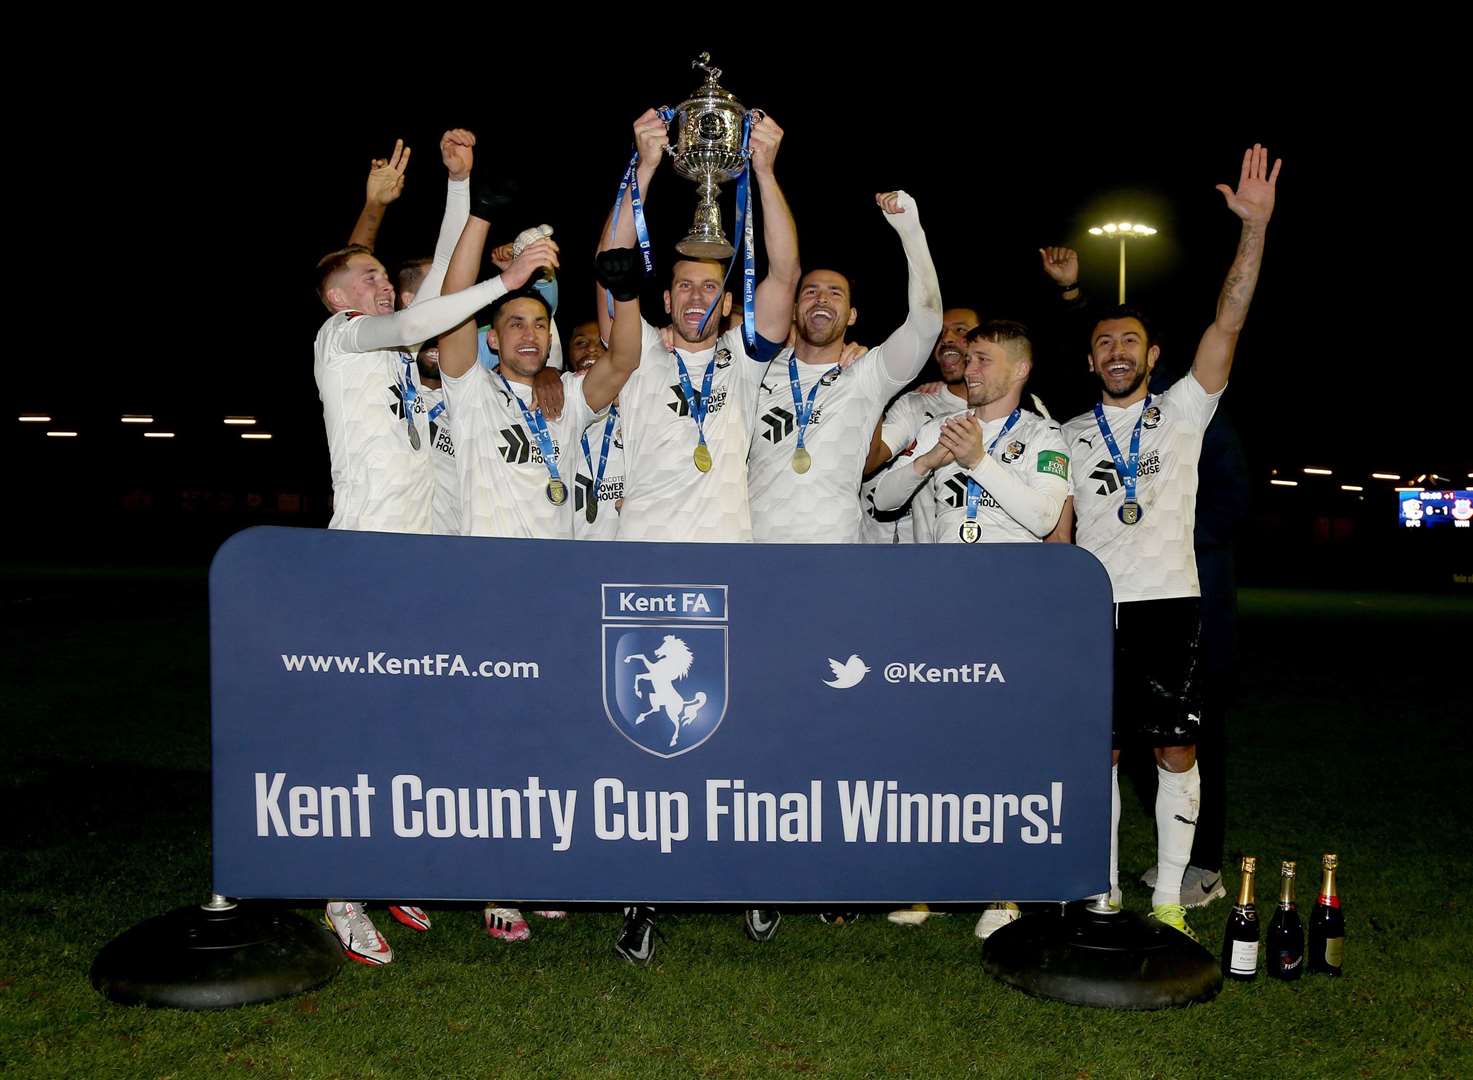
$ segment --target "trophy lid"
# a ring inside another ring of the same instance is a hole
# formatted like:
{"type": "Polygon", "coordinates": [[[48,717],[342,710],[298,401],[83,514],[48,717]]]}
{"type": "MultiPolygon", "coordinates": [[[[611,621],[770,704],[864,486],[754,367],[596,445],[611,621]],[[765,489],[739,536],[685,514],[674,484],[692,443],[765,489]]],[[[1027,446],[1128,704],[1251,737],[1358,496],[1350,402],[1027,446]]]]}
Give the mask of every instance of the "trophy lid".
{"type": "Polygon", "coordinates": [[[723,73],[721,68],[712,65],[709,52],[704,52],[696,59],[691,62],[692,69],[706,72],[705,81],[692,94],[689,100],[708,99],[718,99],[739,105],[734,95],[718,84],[723,73]]]}

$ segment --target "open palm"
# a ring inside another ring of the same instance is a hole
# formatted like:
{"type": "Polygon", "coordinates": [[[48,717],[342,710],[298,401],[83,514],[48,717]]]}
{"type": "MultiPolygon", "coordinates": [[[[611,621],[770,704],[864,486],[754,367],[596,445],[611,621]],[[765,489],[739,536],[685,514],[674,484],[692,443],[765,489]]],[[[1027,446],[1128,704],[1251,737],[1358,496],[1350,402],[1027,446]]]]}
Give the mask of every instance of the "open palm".
{"type": "Polygon", "coordinates": [[[1237,191],[1223,184],[1215,186],[1223,195],[1230,210],[1245,222],[1260,225],[1266,224],[1273,212],[1277,178],[1282,162],[1276,159],[1271,172],[1268,171],[1268,150],[1256,143],[1244,156],[1237,191]]]}

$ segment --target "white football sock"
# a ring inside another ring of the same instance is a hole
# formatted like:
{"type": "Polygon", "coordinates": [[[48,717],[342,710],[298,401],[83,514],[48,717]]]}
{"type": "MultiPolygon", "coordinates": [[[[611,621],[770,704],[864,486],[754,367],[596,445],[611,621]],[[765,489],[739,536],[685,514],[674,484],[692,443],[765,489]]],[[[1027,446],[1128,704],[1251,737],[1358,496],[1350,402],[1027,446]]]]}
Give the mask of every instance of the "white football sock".
{"type": "Polygon", "coordinates": [[[1110,848],[1109,873],[1109,880],[1112,896],[1118,888],[1119,884],[1118,856],[1119,852],[1118,833],[1121,815],[1121,803],[1118,779],[1118,763],[1111,768],[1112,781],[1110,848]]]}
{"type": "Polygon", "coordinates": [[[1200,775],[1195,761],[1186,772],[1172,772],[1158,765],[1158,789],[1155,808],[1158,845],[1158,866],[1157,881],[1152,898],[1152,904],[1179,904],[1182,879],[1190,859],[1200,802],[1200,775]]]}

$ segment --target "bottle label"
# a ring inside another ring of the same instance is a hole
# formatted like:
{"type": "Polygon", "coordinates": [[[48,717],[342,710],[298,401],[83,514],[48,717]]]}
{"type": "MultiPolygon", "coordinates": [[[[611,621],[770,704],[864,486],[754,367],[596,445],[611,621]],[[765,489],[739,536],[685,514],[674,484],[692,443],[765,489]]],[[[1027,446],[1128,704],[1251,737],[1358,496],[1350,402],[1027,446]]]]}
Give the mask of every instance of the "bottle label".
{"type": "Polygon", "coordinates": [[[1230,959],[1230,970],[1233,974],[1248,975],[1256,973],[1258,961],[1259,941],[1233,941],[1230,959]]]}
{"type": "Polygon", "coordinates": [[[1325,962],[1330,966],[1338,968],[1343,966],[1344,937],[1327,938],[1324,947],[1325,962]]]}
{"type": "Polygon", "coordinates": [[[1280,951],[1278,958],[1278,970],[1285,973],[1292,972],[1300,967],[1302,960],[1302,956],[1295,955],[1288,951],[1280,951]]]}
{"type": "Polygon", "coordinates": [[[1338,894],[1334,895],[1327,895],[1321,894],[1319,898],[1319,903],[1324,906],[1337,909],[1341,906],[1338,894]]]}

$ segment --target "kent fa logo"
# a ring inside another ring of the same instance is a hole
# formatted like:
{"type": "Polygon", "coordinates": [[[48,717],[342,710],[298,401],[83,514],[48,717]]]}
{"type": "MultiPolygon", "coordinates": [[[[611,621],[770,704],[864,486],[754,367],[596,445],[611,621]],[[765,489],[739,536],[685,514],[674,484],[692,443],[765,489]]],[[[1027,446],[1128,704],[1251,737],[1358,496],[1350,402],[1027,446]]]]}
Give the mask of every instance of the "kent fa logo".
{"type": "Polygon", "coordinates": [[[1097,494],[1103,496],[1111,495],[1120,488],[1120,483],[1112,460],[1103,460],[1098,462],[1090,474],[1090,479],[1100,481],[1100,485],[1096,490],[1097,494]]]}
{"type": "Polygon", "coordinates": [[[606,715],[615,730],[643,751],[662,758],[671,758],[698,748],[714,734],[724,718],[729,697],[727,587],[720,585],[604,585],[603,590],[603,698],[606,715]]]}
{"type": "Polygon", "coordinates": [[[514,425],[500,431],[504,443],[499,449],[505,461],[509,464],[519,465],[528,463],[531,455],[531,444],[521,425],[514,425]]]}
{"type": "Polygon", "coordinates": [[[775,445],[793,432],[795,423],[794,414],[789,410],[779,407],[775,407],[761,417],[765,430],[762,431],[762,438],[775,445]]]}

